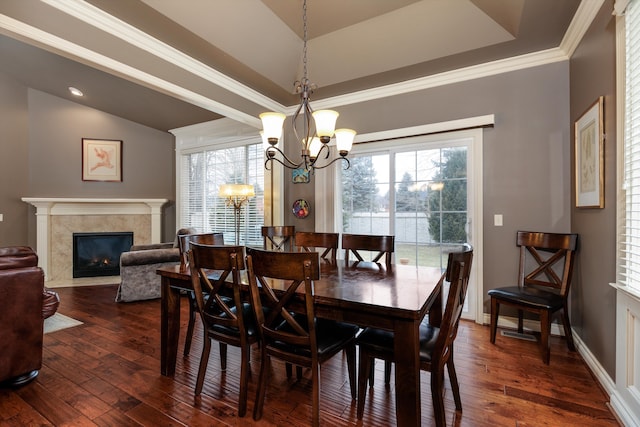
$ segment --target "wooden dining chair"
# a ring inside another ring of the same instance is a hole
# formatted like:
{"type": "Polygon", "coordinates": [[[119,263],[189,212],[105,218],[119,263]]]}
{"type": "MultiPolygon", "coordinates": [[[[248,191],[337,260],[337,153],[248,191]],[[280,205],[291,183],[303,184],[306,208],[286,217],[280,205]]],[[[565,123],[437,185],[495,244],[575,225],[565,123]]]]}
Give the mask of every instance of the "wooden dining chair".
{"type": "Polygon", "coordinates": [[[251,300],[261,339],[261,364],[253,417],[256,421],[262,417],[271,358],[275,357],[293,365],[310,368],[312,377],[312,426],[319,426],[320,376],[320,365],[344,349],[346,355],[352,398],[356,399],[355,358],[355,338],[359,328],[353,325],[322,319],[316,319],[315,312],[313,281],[320,278],[319,257],[317,253],[267,251],[247,248],[247,266],[251,300]]]}
{"type": "MultiPolygon", "coordinates": [[[[223,233],[195,233],[191,234],[178,234],[178,242],[180,253],[181,269],[188,270],[188,252],[190,248],[190,242],[212,245],[224,245],[224,237],[223,233]]],[[[185,337],[184,356],[186,357],[189,355],[198,309],[195,298],[194,292],[188,290],[187,294],[189,306],[189,314],[187,330],[185,337]]]]}
{"type": "Polygon", "coordinates": [[[342,234],[342,247],[345,251],[345,263],[349,266],[349,257],[351,252],[355,256],[356,260],[355,264],[365,261],[359,251],[368,251],[375,254],[371,261],[378,264],[383,256],[386,267],[391,269],[392,261],[392,255],[394,252],[394,236],[374,235],[346,234],[342,234]]]}
{"type": "MultiPolygon", "coordinates": [[[[431,390],[436,426],[446,426],[444,406],[444,370],[446,365],[457,411],[462,411],[462,407],[457,376],[453,359],[454,343],[467,291],[474,249],[466,243],[462,251],[449,253],[447,267],[439,285],[446,296],[446,302],[439,326],[435,326],[425,321],[421,323],[419,331],[420,349],[420,369],[430,372],[431,390]]],[[[389,331],[366,327],[357,338],[360,354],[358,386],[357,418],[362,419],[364,412],[364,402],[366,395],[367,383],[371,374],[371,368],[374,358],[385,360],[385,362],[394,362],[394,334],[389,331]]]]}
{"type": "Polygon", "coordinates": [[[314,252],[318,249],[325,249],[320,255],[320,258],[327,262],[336,263],[338,245],[339,243],[339,233],[301,232],[299,231],[295,233],[295,245],[300,252],[314,252]]]}
{"type": "Polygon", "coordinates": [[[200,233],[193,232],[195,233],[183,234],[178,234],[178,246],[180,250],[181,258],[181,262],[185,268],[188,267],[188,256],[187,254],[190,248],[190,242],[191,242],[209,245],[224,245],[224,234],[220,232],[200,233]]]}
{"type": "Polygon", "coordinates": [[[239,347],[241,352],[239,397],[238,402],[238,414],[241,418],[246,413],[248,384],[250,373],[250,346],[259,341],[251,305],[243,301],[241,291],[240,271],[245,268],[243,246],[212,246],[190,242],[189,264],[194,292],[204,331],[204,340],[195,389],[195,396],[201,395],[208,362],[212,339],[219,342],[222,372],[226,370],[227,354],[227,344],[239,347]],[[221,296],[221,292],[226,286],[230,275],[232,283],[233,306],[229,305],[221,296]],[[219,276],[213,280],[211,270],[219,271],[219,276]]]}
{"type": "Polygon", "coordinates": [[[515,245],[519,246],[519,269],[517,286],[503,287],[489,290],[488,294],[491,298],[491,324],[490,341],[495,344],[497,325],[501,305],[516,307],[518,314],[518,333],[523,334],[523,311],[536,314],[540,320],[540,351],[544,363],[548,365],[550,357],[549,339],[552,316],[557,312],[561,312],[565,338],[570,351],[575,351],[568,311],[568,296],[572,278],[574,259],[578,238],[578,234],[571,234],[536,232],[518,231],[515,245]]]}
{"type": "Polygon", "coordinates": [[[261,230],[263,238],[263,247],[265,250],[288,251],[293,251],[293,243],[295,236],[295,226],[263,226],[261,230]]]}

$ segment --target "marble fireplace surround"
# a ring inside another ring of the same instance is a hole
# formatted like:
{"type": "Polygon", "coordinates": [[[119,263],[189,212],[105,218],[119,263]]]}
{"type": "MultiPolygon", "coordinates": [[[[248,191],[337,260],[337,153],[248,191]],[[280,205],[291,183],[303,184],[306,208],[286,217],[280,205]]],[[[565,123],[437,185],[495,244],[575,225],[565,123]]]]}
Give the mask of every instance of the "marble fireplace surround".
{"type": "Polygon", "coordinates": [[[133,231],[135,244],[159,243],[161,238],[161,207],[169,200],[165,199],[71,198],[45,198],[23,197],[23,201],[36,207],[36,249],[39,259],[39,266],[44,269],[46,279],[49,285],[76,281],[73,277],[72,268],[73,242],[73,232],[100,232],[133,231]]]}

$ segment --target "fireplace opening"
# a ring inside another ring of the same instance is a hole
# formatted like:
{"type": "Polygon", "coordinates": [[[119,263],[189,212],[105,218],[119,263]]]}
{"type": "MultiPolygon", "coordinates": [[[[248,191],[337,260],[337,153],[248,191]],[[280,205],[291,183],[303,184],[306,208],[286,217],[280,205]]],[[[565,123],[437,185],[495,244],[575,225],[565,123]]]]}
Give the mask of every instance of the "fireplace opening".
{"type": "Polygon", "coordinates": [[[120,274],[119,262],[122,252],[129,251],[133,243],[133,232],[101,232],[99,233],[73,233],[73,278],[105,276],[116,276],[120,274]]]}

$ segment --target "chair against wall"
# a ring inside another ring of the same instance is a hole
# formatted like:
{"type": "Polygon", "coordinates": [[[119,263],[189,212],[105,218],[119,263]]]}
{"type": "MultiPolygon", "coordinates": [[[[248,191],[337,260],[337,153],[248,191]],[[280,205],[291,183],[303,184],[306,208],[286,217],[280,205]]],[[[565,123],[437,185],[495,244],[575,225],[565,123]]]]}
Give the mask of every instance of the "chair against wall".
{"type": "Polygon", "coordinates": [[[262,416],[270,367],[270,359],[274,357],[294,365],[310,368],[312,375],[312,426],[319,426],[320,365],[345,349],[346,354],[352,397],[356,399],[355,358],[355,337],[358,330],[357,326],[327,320],[317,321],[315,313],[313,281],[320,278],[319,257],[317,253],[267,251],[247,248],[247,264],[251,300],[260,334],[261,344],[261,365],[253,416],[256,421],[262,416]],[[292,305],[299,304],[300,287],[304,292],[303,314],[293,314],[292,305]]]}
{"type": "Polygon", "coordinates": [[[339,242],[339,233],[304,232],[295,232],[295,245],[298,249],[298,251],[313,252],[318,249],[325,249],[320,255],[320,258],[328,262],[336,264],[337,253],[336,255],[339,242]]]}
{"type": "Polygon", "coordinates": [[[552,316],[557,312],[562,312],[562,322],[568,347],[571,351],[575,351],[568,311],[568,298],[572,277],[574,260],[578,237],[578,234],[569,234],[519,231],[517,235],[516,244],[519,248],[519,269],[517,286],[503,287],[489,290],[488,294],[491,298],[491,326],[490,341],[495,344],[500,305],[515,307],[518,312],[518,332],[523,333],[523,311],[537,314],[540,319],[540,350],[544,363],[548,365],[550,356],[549,339],[552,316]]]}
{"type": "Polygon", "coordinates": [[[355,256],[356,260],[355,264],[365,261],[359,252],[360,251],[378,252],[373,258],[372,262],[378,263],[383,256],[386,268],[390,268],[392,264],[392,255],[394,252],[394,236],[374,235],[342,234],[342,247],[345,251],[345,263],[349,265],[349,257],[351,252],[355,256]]]}
{"type": "MultiPolygon", "coordinates": [[[[180,256],[181,268],[185,270],[188,269],[188,250],[189,252],[191,242],[209,245],[224,245],[224,237],[223,233],[202,233],[198,234],[178,234],[178,241],[180,252],[180,256]]],[[[189,301],[189,308],[190,308],[188,324],[185,340],[184,355],[185,357],[189,355],[196,318],[198,311],[196,300],[193,292],[187,292],[187,296],[189,301]]]]}
{"type": "MultiPolygon", "coordinates": [[[[447,268],[440,282],[441,291],[446,294],[446,301],[442,318],[439,327],[433,326],[424,320],[421,324],[419,332],[420,346],[420,369],[430,372],[431,390],[436,426],[446,426],[444,406],[444,370],[446,365],[449,376],[453,393],[456,410],[461,411],[462,407],[457,377],[453,357],[454,341],[456,337],[459,323],[466,296],[470,274],[473,255],[473,247],[465,244],[462,251],[449,253],[447,268]]],[[[371,366],[375,357],[390,362],[394,362],[394,336],[393,332],[371,328],[365,328],[357,340],[360,351],[357,412],[357,418],[362,419],[366,394],[367,382],[372,371],[371,366]]]]}
{"type": "Polygon", "coordinates": [[[263,226],[261,230],[263,238],[263,247],[265,250],[288,251],[293,251],[293,243],[295,236],[295,226],[263,226]]]}
{"type": "Polygon", "coordinates": [[[241,351],[240,376],[240,384],[238,404],[238,414],[241,418],[246,413],[248,384],[250,372],[250,346],[258,341],[258,337],[251,305],[243,301],[241,291],[240,271],[245,268],[243,246],[210,246],[191,242],[188,254],[193,288],[198,309],[204,328],[204,341],[195,390],[196,397],[201,393],[206,373],[212,339],[220,342],[221,370],[226,371],[226,354],[227,344],[239,347],[241,351]],[[233,295],[233,306],[229,305],[219,293],[226,287],[229,276],[231,275],[233,295]],[[209,275],[212,269],[221,273],[215,281],[209,275]]]}

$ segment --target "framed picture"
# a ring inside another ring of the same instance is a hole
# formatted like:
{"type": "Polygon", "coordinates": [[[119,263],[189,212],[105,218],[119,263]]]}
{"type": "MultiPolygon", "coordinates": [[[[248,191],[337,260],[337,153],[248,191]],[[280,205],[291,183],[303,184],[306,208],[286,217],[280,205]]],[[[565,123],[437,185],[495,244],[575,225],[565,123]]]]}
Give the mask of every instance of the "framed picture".
{"type": "Polygon", "coordinates": [[[82,138],[82,181],[109,181],[122,182],[122,140],[109,140],[82,138]]]}
{"type": "Polygon", "coordinates": [[[292,169],[292,179],[293,183],[307,183],[310,181],[309,174],[309,170],[302,168],[292,169]]]}
{"type": "Polygon", "coordinates": [[[586,208],[604,208],[604,140],[603,117],[603,97],[601,96],[575,123],[575,150],[576,184],[576,206],[586,208]]]}

